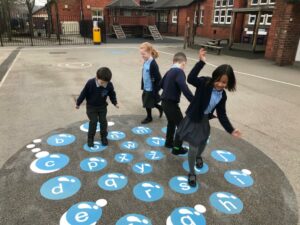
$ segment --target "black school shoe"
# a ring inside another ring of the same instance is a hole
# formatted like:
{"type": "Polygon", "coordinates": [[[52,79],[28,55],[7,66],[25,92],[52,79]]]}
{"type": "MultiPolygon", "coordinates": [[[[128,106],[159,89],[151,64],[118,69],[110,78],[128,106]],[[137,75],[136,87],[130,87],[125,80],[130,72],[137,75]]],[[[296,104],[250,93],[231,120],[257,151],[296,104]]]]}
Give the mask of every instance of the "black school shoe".
{"type": "Polygon", "coordinates": [[[199,169],[203,168],[203,163],[204,165],[203,160],[201,156],[199,157],[197,157],[196,160],[196,168],[199,169]]]}
{"type": "Polygon", "coordinates": [[[150,118],[146,117],[145,119],[140,122],[143,124],[147,124],[151,122],[152,122],[152,118],[150,118]]]}
{"type": "Polygon", "coordinates": [[[88,142],[87,140],[88,147],[91,147],[89,148],[94,147],[94,140],[92,138],[88,138],[88,142]]]}
{"type": "Polygon", "coordinates": [[[194,174],[188,174],[188,182],[189,186],[194,187],[196,187],[196,175],[194,174]]]}
{"type": "Polygon", "coordinates": [[[102,137],[101,140],[102,146],[107,146],[108,145],[108,141],[107,137],[102,137]]]}
{"type": "Polygon", "coordinates": [[[173,147],[172,152],[172,154],[177,155],[183,155],[187,153],[188,151],[186,148],[182,147],[181,146],[178,150],[178,147],[173,147]]]}

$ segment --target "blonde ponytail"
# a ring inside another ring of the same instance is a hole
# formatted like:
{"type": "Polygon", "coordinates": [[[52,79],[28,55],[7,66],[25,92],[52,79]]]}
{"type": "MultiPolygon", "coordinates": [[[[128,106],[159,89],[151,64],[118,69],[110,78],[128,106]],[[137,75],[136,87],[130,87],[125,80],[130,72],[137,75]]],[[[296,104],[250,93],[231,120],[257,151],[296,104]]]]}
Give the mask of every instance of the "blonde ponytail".
{"type": "Polygon", "coordinates": [[[152,44],[148,42],[145,42],[140,45],[140,49],[144,49],[148,52],[151,53],[152,57],[155,59],[159,57],[159,55],[158,51],[154,48],[152,44]]]}

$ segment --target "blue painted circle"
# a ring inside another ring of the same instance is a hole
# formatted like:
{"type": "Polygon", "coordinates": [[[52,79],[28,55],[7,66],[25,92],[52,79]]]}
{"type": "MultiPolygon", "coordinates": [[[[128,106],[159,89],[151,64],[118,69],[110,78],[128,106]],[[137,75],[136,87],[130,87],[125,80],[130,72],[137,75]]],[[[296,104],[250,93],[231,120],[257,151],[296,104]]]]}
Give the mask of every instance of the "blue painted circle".
{"type": "MultiPolygon", "coordinates": [[[[204,174],[208,172],[209,170],[209,166],[205,163],[204,162],[203,168],[199,169],[198,170],[195,165],[195,168],[194,166],[196,174],[204,174]]],[[[186,172],[190,172],[189,167],[188,161],[186,161],[188,160],[184,161],[182,165],[183,165],[183,167],[186,172]]]]}
{"type": "Polygon", "coordinates": [[[65,199],[73,195],[78,192],[81,186],[81,183],[79,179],[75,177],[71,176],[58,176],[47,181],[41,186],[40,191],[41,195],[45,198],[52,200],[56,200],[65,199]]]}
{"type": "MultiPolygon", "coordinates": [[[[88,132],[89,126],[89,122],[85,122],[87,123],[82,124],[80,127],[81,130],[85,132],[88,132]]],[[[97,125],[96,132],[100,132],[100,124],[98,121],[97,125]]]]}
{"type": "Polygon", "coordinates": [[[56,134],[51,136],[47,139],[47,143],[52,146],[57,146],[57,147],[61,146],[65,146],[70,144],[74,142],[76,139],[77,138],[73,135],[69,134],[56,134]]]}
{"type": "Polygon", "coordinates": [[[39,170],[48,171],[57,171],[65,167],[69,162],[69,158],[67,155],[58,153],[56,154],[51,154],[45,157],[41,158],[39,158],[36,162],[36,166],[39,170]]]}
{"type": "Polygon", "coordinates": [[[149,146],[154,147],[163,147],[165,144],[165,139],[161,137],[150,137],[146,139],[146,142],[149,146]]]}
{"type": "Polygon", "coordinates": [[[109,131],[107,138],[110,140],[114,141],[118,141],[123,139],[127,136],[126,135],[124,132],[118,131],[111,131],[110,133],[109,131]]]}
{"type": "Polygon", "coordinates": [[[225,214],[240,214],[243,209],[243,203],[239,198],[232,194],[227,192],[216,192],[211,195],[209,201],[210,199],[210,204],[218,211],[225,214]]]}
{"type": "Polygon", "coordinates": [[[116,159],[114,160],[120,163],[124,163],[124,164],[126,163],[130,163],[133,159],[135,157],[131,154],[127,153],[118,153],[120,154],[116,154],[114,159],[116,159]]]}
{"type": "Polygon", "coordinates": [[[180,208],[176,208],[171,214],[168,218],[166,224],[175,225],[206,225],[206,221],[204,216],[193,208],[189,207],[182,207],[180,208]]]}
{"type": "Polygon", "coordinates": [[[185,176],[175,176],[177,177],[173,177],[169,182],[169,185],[172,190],[178,193],[185,194],[192,194],[198,191],[199,186],[197,182],[197,184],[196,187],[193,187],[189,186],[188,182],[188,178],[185,176]]]}
{"type": "Polygon", "coordinates": [[[133,190],[134,196],[138,199],[145,202],[152,202],[157,201],[163,197],[164,195],[164,188],[160,184],[153,182],[143,182],[136,185],[133,190]]]}
{"type": "Polygon", "coordinates": [[[81,161],[80,166],[83,171],[90,172],[95,172],[99,171],[103,169],[107,166],[107,161],[104,159],[100,157],[90,157],[92,158],[87,158],[81,161]]]}
{"type": "Polygon", "coordinates": [[[164,154],[160,151],[156,151],[152,150],[153,151],[148,151],[145,153],[145,157],[150,160],[156,161],[160,160],[164,158],[164,154]]]}
{"type": "Polygon", "coordinates": [[[150,128],[142,126],[138,126],[140,127],[136,127],[132,129],[132,132],[137,135],[148,135],[152,133],[152,130],[150,128]]]}
{"type": "Polygon", "coordinates": [[[116,225],[152,225],[151,220],[144,216],[139,214],[128,214],[126,215],[117,221],[116,225]]]}
{"type": "Polygon", "coordinates": [[[99,178],[98,183],[99,187],[107,191],[116,191],[122,189],[126,186],[128,182],[128,178],[122,174],[118,173],[108,173],[110,174],[106,174],[99,178]]]}
{"type": "Polygon", "coordinates": [[[167,133],[167,127],[164,127],[160,130],[165,134],[167,133]]]}
{"type": "Polygon", "coordinates": [[[124,141],[121,145],[121,149],[124,150],[136,150],[138,147],[139,146],[137,142],[131,141],[126,141],[125,143],[124,141]]]}
{"type": "Polygon", "coordinates": [[[91,224],[95,224],[101,219],[102,213],[102,208],[97,205],[93,202],[81,202],[79,203],[74,205],[70,208],[68,210],[63,216],[60,221],[60,224],[70,224],[74,225],[91,224]]]}
{"type": "Polygon", "coordinates": [[[215,150],[211,152],[211,156],[216,160],[220,162],[226,162],[226,163],[235,161],[236,160],[236,156],[232,153],[228,151],[224,150],[215,150]]]}
{"type": "Polygon", "coordinates": [[[108,146],[104,146],[99,142],[95,141],[94,143],[94,147],[90,147],[86,144],[83,146],[84,150],[88,152],[100,152],[104,151],[107,147],[108,146]]]}
{"type": "Polygon", "coordinates": [[[144,162],[139,162],[132,166],[133,171],[138,174],[142,174],[142,175],[151,173],[152,172],[152,168],[151,164],[144,162]]]}
{"type": "Polygon", "coordinates": [[[252,186],[254,182],[253,177],[252,179],[251,175],[246,174],[240,170],[228,170],[230,171],[226,171],[226,172],[224,175],[225,179],[230,183],[238,187],[239,187],[243,188],[252,186]]]}

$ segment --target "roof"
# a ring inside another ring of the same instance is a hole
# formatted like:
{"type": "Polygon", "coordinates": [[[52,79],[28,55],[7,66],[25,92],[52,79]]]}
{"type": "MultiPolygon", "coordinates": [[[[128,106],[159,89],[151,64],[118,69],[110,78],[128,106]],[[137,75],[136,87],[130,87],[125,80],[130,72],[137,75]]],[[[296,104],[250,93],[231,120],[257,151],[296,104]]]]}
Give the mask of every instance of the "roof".
{"type": "Polygon", "coordinates": [[[190,5],[196,1],[197,0],[158,0],[153,4],[148,6],[151,8],[157,9],[172,8],[176,8],[185,7],[190,5]]]}
{"type": "Polygon", "coordinates": [[[140,5],[134,0],[114,0],[114,1],[106,6],[106,7],[111,8],[140,8],[140,5]]]}

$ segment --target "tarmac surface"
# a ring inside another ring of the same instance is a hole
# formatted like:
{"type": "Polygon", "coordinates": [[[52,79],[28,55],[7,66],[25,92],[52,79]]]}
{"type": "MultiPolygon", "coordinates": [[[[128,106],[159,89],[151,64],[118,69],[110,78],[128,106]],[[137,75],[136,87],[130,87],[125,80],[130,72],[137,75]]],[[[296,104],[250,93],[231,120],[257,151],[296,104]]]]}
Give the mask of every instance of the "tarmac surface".
{"type": "MultiPolygon", "coordinates": [[[[123,222],[121,218],[134,214],[146,216],[148,224],[195,224],[199,225],[210,224],[263,224],[268,225],[297,224],[297,204],[293,190],[284,174],[275,163],[258,149],[243,140],[236,140],[219,129],[213,128],[204,156],[205,166],[199,171],[197,188],[190,188],[187,183],[187,156],[173,156],[169,149],[164,148],[164,129],[165,121],[157,120],[149,126],[140,126],[141,116],[131,115],[110,117],[109,137],[110,143],[107,148],[97,144],[94,148],[88,148],[86,144],[87,124],[83,122],[76,123],[64,129],[55,130],[44,136],[38,137],[13,156],[4,166],[0,173],[0,189],[2,196],[0,206],[3,215],[12,215],[5,218],[0,224],[91,224],[98,221],[99,224],[145,224],[137,221],[142,219],[136,216],[135,223],[123,222]],[[101,200],[106,202],[106,206],[100,205],[101,200]],[[83,207],[89,201],[90,205],[83,207]],[[72,183],[72,179],[79,179],[72,183]]],[[[100,143],[100,136],[98,131],[95,141],[100,143]]]]}
{"type": "MultiPolygon", "coordinates": [[[[149,148],[145,142],[145,137],[135,136],[130,129],[137,126],[145,113],[141,106],[141,94],[140,85],[142,64],[138,50],[138,45],[129,43],[97,46],[42,48],[22,48],[16,54],[16,48],[1,48],[0,60],[2,73],[0,87],[0,116],[2,120],[0,124],[0,170],[1,187],[0,224],[58,224],[62,216],[72,205],[84,201],[94,202],[100,199],[107,199],[108,205],[102,208],[102,215],[97,224],[115,224],[117,220],[129,213],[139,213],[150,219],[153,224],[165,224],[167,219],[177,207],[193,207],[197,205],[204,205],[207,211],[202,214],[208,224],[260,224],[299,225],[300,180],[299,176],[300,166],[300,121],[298,116],[300,108],[300,82],[298,66],[280,67],[268,60],[224,55],[219,56],[208,53],[207,64],[201,74],[209,76],[218,64],[229,63],[235,68],[238,84],[236,93],[228,93],[227,112],[234,126],[240,129],[243,134],[242,140],[233,139],[222,130],[217,120],[211,121],[212,134],[210,143],[205,153],[205,159],[209,167],[208,173],[197,176],[201,186],[194,194],[179,194],[169,187],[169,180],[175,176],[187,176],[182,164],[185,158],[172,156],[165,148],[149,148]],[[85,135],[78,127],[86,120],[84,105],[79,110],[75,110],[75,100],[87,80],[95,75],[96,70],[102,66],[109,66],[113,72],[113,80],[117,93],[120,109],[109,106],[109,114],[115,123],[114,129],[126,132],[126,139],[119,141],[111,141],[111,145],[107,150],[95,154],[84,151],[85,135]],[[35,144],[44,152],[65,154],[69,160],[63,169],[47,174],[34,172],[29,168],[36,157],[26,146],[39,137],[43,142],[35,144]],[[52,177],[71,175],[81,180],[81,186],[75,194],[62,200],[49,200],[40,193],[41,186],[52,177]],[[220,191],[231,193],[243,202],[243,209],[239,214],[229,215],[219,211],[210,201],[212,194],[220,191]],[[162,198],[153,203],[146,203],[139,200],[134,196],[133,190],[136,184],[146,181],[146,177],[159,184],[164,188],[165,192],[162,198]],[[100,177],[109,172],[119,172],[128,178],[128,183],[123,189],[113,192],[105,191],[99,187],[97,182],[100,177]],[[144,150],[161,150],[166,157],[152,164],[153,172],[147,175],[136,175],[132,169],[133,164],[145,159],[144,150]],[[120,144],[131,139],[136,140],[139,145],[130,164],[119,164],[114,159],[117,152],[121,153],[120,144]],[[252,186],[240,188],[226,180],[224,174],[229,170],[243,170],[250,183],[249,172],[253,182],[252,186]],[[101,171],[90,173],[83,171],[79,165],[84,158],[96,156],[107,160],[107,166],[101,171]],[[46,142],[52,134],[67,132],[76,136],[75,142],[65,147],[52,147],[46,142]],[[210,153],[217,149],[233,152],[237,159],[231,163],[221,163],[214,159],[210,153]]],[[[170,68],[173,54],[178,51],[183,51],[182,46],[175,43],[155,45],[160,52],[159,64],[162,75],[170,68]]],[[[154,135],[164,138],[161,128],[165,126],[165,120],[157,120],[155,111],[155,123],[150,125],[154,135]]],[[[197,51],[188,49],[184,51],[189,57],[187,74],[197,60],[197,51]]],[[[189,103],[182,97],[181,107],[184,112],[189,103]]],[[[78,218],[84,219],[86,214],[80,214],[78,218]]],[[[197,206],[198,210],[203,211],[203,207],[197,206]]],[[[105,205],[102,200],[97,205],[105,205]]]]}

